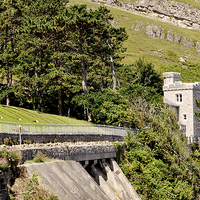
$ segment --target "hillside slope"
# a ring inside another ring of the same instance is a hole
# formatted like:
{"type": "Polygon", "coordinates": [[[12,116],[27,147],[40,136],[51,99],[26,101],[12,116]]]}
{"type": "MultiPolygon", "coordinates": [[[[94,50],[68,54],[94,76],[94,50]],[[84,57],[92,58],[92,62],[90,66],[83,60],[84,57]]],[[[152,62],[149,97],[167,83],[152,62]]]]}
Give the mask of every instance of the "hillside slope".
{"type": "Polygon", "coordinates": [[[0,105],[0,114],[2,118],[1,117],[0,121],[12,122],[29,123],[35,123],[37,119],[38,123],[57,124],[90,124],[89,122],[81,120],[77,120],[72,118],[61,116],[50,114],[40,112],[26,109],[18,107],[10,106],[0,105]]]}
{"type": "MultiPolygon", "coordinates": [[[[146,8],[143,6],[144,10],[146,9],[146,13],[141,11],[136,12],[133,6],[132,12],[125,5],[133,5],[130,3],[112,3],[115,1],[109,1],[97,3],[98,2],[92,2],[89,0],[70,0],[69,4],[87,4],[88,7],[94,9],[102,5],[109,7],[111,13],[114,17],[112,24],[117,27],[125,27],[127,32],[129,36],[128,40],[123,44],[128,50],[123,54],[124,58],[122,62],[126,64],[131,64],[140,57],[142,57],[148,61],[153,63],[156,69],[161,73],[165,71],[164,67],[171,65],[179,65],[185,68],[188,68],[188,62],[200,62],[200,53],[199,55],[200,42],[199,31],[186,28],[179,27],[170,23],[161,20],[161,18],[157,16],[147,15],[149,13],[147,9],[155,9],[150,5],[146,5],[146,8]],[[114,6],[108,5],[108,3],[113,5],[114,6]]],[[[195,5],[199,8],[199,4],[194,1],[190,1],[195,5]]],[[[190,9],[189,11],[193,14],[193,10],[190,9]]],[[[147,1],[139,1],[140,3],[147,1]]],[[[193,80],[196,81],[200,81],[200,80],[193,80]]],[[[189,4],[189,9],[191,6],[189,4]]]]}

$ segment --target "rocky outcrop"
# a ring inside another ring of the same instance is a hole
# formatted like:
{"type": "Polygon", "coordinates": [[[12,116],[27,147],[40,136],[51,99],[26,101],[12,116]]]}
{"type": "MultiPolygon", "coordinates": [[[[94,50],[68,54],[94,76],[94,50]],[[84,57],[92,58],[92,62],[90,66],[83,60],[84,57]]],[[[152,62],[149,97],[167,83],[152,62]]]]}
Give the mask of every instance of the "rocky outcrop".
{"type": "Polygon", "coordinates": [[[196,42],[196,43],[191,39],[189,39],[185,37],[181,37],[181,36],[176,34],[172,29],[167,30],[160,26],[157,26],[149,25],[149,23],[146,23],[141,21],[134,25],[133,23],[132,27],[135,31],[139,31],[142,29],[146,29],[146,35],[153,38],[157,39],[161,39],[165,40],[165,39],[172,42],[176,45],[179,45],[180,43],[184,46],[191,49],[191,48],[195,47],[198,53],[200,53],[200,42],[196,42]]]}
{"type": "Polygon", "coordinates": [[[200,52],[200,42],[197,42],[196,45],[196,49],[198,52],[199,54],[200,52]]]}
{"type": "Polygon", "coordinates": [[[164,29],[162,28],[161,27],[148,25],[146,28],[146,34],[150,37],[162,39],[165,39],[166,35],[165,37],[164,29]]]}
{"type": "Polygon", "coordinates": [[[147,15],[164,22],[167,22],[180,27],[185,28],[197,30],[200,30],[200,10],[188,4],[187,4],[180,2],[171,1],[153,0],[139,0],[137,1],[133,4],[125,4],[119,1],[115,0],[91,0],[94,2],[102,2],[109,5],[116,5],[125,10],[133,11],[139,13],[147,15]]]}

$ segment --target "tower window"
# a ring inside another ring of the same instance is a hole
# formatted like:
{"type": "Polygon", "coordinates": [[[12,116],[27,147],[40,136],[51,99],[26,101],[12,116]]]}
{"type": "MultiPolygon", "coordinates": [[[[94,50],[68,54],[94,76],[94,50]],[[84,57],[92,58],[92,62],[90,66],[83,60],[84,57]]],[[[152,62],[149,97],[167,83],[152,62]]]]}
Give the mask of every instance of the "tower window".
{"type": "Polygon", "coordinates": [[[182,102],[182,94],[176,94],[176,101],[178,102],[182,102]]]}

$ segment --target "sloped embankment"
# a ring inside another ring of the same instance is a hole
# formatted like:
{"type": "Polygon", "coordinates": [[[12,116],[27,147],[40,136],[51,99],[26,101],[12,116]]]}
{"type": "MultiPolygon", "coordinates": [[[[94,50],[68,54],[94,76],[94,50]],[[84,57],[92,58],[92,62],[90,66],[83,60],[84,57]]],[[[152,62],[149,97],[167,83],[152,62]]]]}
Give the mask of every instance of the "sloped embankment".
{"type": "Polygon", "coordinates": [[[129,200],[139,200],[140,198],[134,189],[128,181],[119,167],[115,161],[111,158],[110,163],[104,161],[96,164],[97,165],[90,165],[86,167],[86,171],[81,165],[81,164],[75,161],[59,161],[44,163],[27,164],[23,165],[26,176],[30,175],[32,171],[36,171],[41,179],[41,184],[45,185],[57,195],[59,199],[64,200],[68,199],[71,200],[77,200],[81,199],[86,200],[92,199],[105,200],[116,200],[120,199],[129,200]]]}

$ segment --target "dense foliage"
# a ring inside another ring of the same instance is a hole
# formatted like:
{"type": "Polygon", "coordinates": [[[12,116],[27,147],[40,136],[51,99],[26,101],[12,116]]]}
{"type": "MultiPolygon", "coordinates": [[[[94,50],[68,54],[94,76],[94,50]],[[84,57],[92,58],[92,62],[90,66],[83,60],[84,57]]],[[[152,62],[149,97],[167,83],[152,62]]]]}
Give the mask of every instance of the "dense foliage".
{"type": "Polygon", "coordinates": [[[89,94],[89,92],[110,87],[115,90],[117,86],[117,82],[115,72],[115,67],[122,66],[118,63],[122,58],[118,55],[126,50],[122,46],[122,42],[128,38],[124,28],[117,28],[111,25],[113,18],[106,7],[100,7],[95,10],[87,9],[86,5],[78,5],[68,6],[66,1],[45,0],[42,4],[38,1],[26,0],[28,1],[18,1],[0,0],[0,60],[1,80],[5,83],[0,86],[1,93],[0,98],[1,102],[7,105],[15,105],[44,111],[45,112],[56,112],[60,115],[67,113],[68,108],[72,106],[71,100],[74,95],[81,93],[89,94]]]}
{"type": "Polygon", "coordinates": [[[15,178],[19,176],[19,172],[20,172],[18,165],[21,161],[21,153],[20,151],[16,149],[11,147],[12,148],[6,149],[5,147],[1,147],[0,150],[0,170],[4,171],[10,171],[11,173],[9,183],[12,185],[14,182],[15,178]]]}
{"type": "Polygon", "coordinates": [[[139,116],[140,129],[136,134],[130,133],[126,139],[126,145],[116,145],[118,153],[118,158],[119,164],[125,174],[136,190],[140,195],[142,199],[198,199],[199,197],[200,183],[199,185],[200,172],[199,151],[196,149],[193,153],[187,144],[187,140],[180,130],[174,115],[169,110],[167,106],[161,105],[152,107],[148,107],[145,101],[141,101],[137,107],[138,116],[139,116]],[[121,157],[119,156],[121,151],[121,157]],[[123,154],[123,149],[125,149],[123,154]]]}
{"type": "MultiPolygon", "coordinates": [[[[2,84],[0,86],[0,102],[9,105],[14,105],[41,111],[66,115],[69,108],[71,109],[71,116],[88,119],[96,123],[106,124],[116,126],[125,126],[131,128],[139,128],[138,132],[134,136],[130,133],[126,140],[126,145],[118,145],[118,151],[121,147],[122,152],[117,151],[122,156],[119,162],[126,176],[143,199],[197,199],[199,195],[200,154],[198,150],[191,151],[187,144],[186,138],[181,132],[173,114],[162,102],[162,87],[163,81],[159,74],[154,70],[154,66],[150,63],[140,59],[130,65],[121,65],[122,55],[125,51],[123,43],[128,37],[124,28],[116,28],[112,22],[113,18],[107,8],[101,7],[95,10],[89,9],[84,5],[68,5],[67,1],[44,0],[43,2],[36,0],[17,0],[0,0],[0,72],[2,84]]],[[[11,151],[8,152],[4,149],[0,149],[0,169],[7,170],[10,166],[14,174],[19,157],[13,158],[16,154],[11,151]]],[[[188,63],[186,68],[176,66],[166,67],[165,71],[181,71],[185,81],[188,68],[198,75],[199,64],[188,63]]],[[[30,187],[30,192],[35,189],[31,187],[32,182],[28,182],[26,187],[30,187]]],[[[39,154],[35,159],[40,161],[45,159],[39,154]]],[[[36,185],[37,189],[37,180],[35,180],[36,185]]]]}

